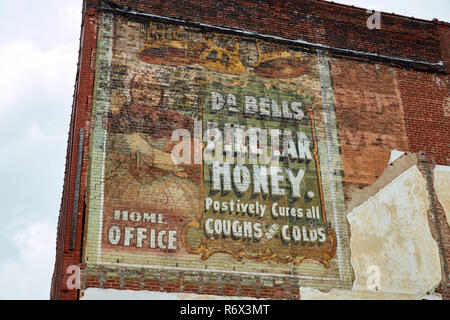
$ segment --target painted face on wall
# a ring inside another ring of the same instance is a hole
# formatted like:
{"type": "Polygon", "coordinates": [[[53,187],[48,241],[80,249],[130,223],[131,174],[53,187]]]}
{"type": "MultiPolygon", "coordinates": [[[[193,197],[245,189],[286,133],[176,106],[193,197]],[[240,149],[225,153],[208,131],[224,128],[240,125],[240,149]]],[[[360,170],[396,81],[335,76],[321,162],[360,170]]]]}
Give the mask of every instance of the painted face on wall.
{"type": "Polygon", "coordinates": [[[133,103],[141,112],[148,112],[147,108],[155,107],[160,105],[162,100],[162,88],[156,76],[153,73],[143,72],[137,74],[130,82],[131,95],[133,103]]]}

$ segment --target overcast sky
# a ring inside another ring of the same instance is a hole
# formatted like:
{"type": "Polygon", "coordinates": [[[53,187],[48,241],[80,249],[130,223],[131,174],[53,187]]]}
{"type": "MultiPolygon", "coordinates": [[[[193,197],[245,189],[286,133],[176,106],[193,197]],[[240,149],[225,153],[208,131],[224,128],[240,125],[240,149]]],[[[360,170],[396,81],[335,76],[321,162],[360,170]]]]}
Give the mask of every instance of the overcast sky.
{"type": "MultiPolygon", "coordinates": [[[[0,195],[0,299],[48,299],[55,256],[56,230],[62,191],[65,160],[73,91],[78,53],[82,0],[0,0],[0,195]]],[[[450,22],[450,0],[408,0],[358,1],[342,0],[337,2],[430,20],[434,18],[450,22]]]]}

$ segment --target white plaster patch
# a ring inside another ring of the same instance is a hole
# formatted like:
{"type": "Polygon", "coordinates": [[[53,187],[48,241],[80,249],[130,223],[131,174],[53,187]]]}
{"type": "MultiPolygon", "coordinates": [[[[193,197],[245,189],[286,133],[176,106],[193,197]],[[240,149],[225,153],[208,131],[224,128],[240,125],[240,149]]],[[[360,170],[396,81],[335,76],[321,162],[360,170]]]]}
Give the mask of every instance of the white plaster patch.
{"type": "Polygon", "coordinates": [[[435,173],[440,172],[446,172],[450,173],[450,166],[437,165],[434,170],[435,173]]]}
{"type": "Polygon", "coordinates": [[[444,210],[447,219],[447,223],[450,225],[450,166],[436,166],[434,170],[434,186],[438,199],[444,210]]]}
{"type": "Polygon", "coordinates": [[[405,154],[404,152],[396,150],[392,150],[391,152],[391,156],[389,161],[389,165],[391,164],[403,155],[405,154]]]}
{"type": "Polygon", "coordinates": [[[186,293],[170,293],[147,291],[142,290],[138,291],[130,290],[104,289],[96,288],[87,288],[84,292],[84,294],[81,300],[243,300],[241,299],[250,300],[256,300],[255,298],[241,297],[228,297],[209,295],[202,295],[186,293]]]}
{"type": "Polygon", "coordinates": [[[415,165],[403,173],[360,206],[352,210],[347,217],[351,228],[351,239],[350,243],[352,260],[355,276],[353,291],[368,291],[371,274],[367,272],[371,266],[376,266],[380,269],[379,279],[380,285],[377,292],[386,293],[406,294],[423,297],[428,291],[432,291],[439,283],[441,279],[441,271],[438,247],[432,236],[429,228],[427,214],[429,206],[425,180],[415,165]]]}

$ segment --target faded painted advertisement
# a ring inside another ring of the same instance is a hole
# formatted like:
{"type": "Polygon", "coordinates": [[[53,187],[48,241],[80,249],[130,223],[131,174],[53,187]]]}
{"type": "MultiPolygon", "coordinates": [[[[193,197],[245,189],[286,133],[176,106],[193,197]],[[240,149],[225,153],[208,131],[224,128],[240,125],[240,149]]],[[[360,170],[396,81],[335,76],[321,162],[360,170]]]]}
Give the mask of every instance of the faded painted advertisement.
{"type": "Polygon", "coordinates": [[[342,171],[333,99],[330,89],[329,61],[318,53],[309,53],[275,43],[228,34],[220,34],[181,25],[170,25],[152,21],[142,22],[104,14],[102,31],[99,36],[94,127],[91,147],[89,199],[85,262],[89,264],[171,270],[178,270],[270,276],[278,277],[289,276],[322,287],[348,287],[351,282],[347,228],[343,206],[342,171]]]}

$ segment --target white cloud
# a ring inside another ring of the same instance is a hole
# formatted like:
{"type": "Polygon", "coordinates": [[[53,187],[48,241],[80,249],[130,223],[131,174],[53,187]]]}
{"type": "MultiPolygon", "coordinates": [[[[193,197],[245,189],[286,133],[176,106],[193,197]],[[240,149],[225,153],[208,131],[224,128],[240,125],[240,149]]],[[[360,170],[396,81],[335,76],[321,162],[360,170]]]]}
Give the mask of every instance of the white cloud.
{"type": "Polygon", "coordinates": [[[66,16],[65,14],[66,20],[65,25],[67,29],[75,33],[79,32],[81,27],[80,24],[80,13],[81,9],[79,4],[74,4],[66,7],[65,10],[66,16]]]}
{"type": "Polygon", "coordinates": [[[48,299],[55,258],[56,225],[58,218],[64,175],[65,157],[77,63],[82,0],[17,0],[15,1],[0,1],[0,81],[1,92],[0,101],[0,191],[2,198],[0,205],[0,289],[0,299],[48,299]]]}
{"type": "Polygon", "coordinates": [[[1,286],[0,299],[48,299],[50,291],[50,281],[52,272],[52,268],[48,268],[49,264],[53,265],[55,254],[55,225],[44,221],[30,221],[26,224],[20,224],[13,227],[5,228],[5,236],[8,236],[16,249],[16,255],[7,259],[0,264],[0,282],[1,286]]]}
{"type": "Polygon", "coordinates": [[[38,209],[43,210],[51,204],[51,210],[41,214],[57,216],[59,202],[63,180],[65,153],[75,77],[77,56],[77,46],[72,44],[61,44],[45,50],[37,47],[28,40],[17,40],[0,47],[0,69],[2,73],[0,85],[4,94],[0,95],[0,152],[0,175],[2,179],[0,186],[3,195],[8,196],[9,201],[0,205],[1,211],[18,210],[17,203],[22,203],[28,212],[34,212],[38,209]]]}
{"type": "Polygon", "coordinates": [[[75,77],[74,70],[77,57],[77,47],[73,44],[61,44],[46,50],[43,50],[34,45],[30,40],[15,40],[0,47],[0,70],[2,70],[2,75],[0,78],[0,85],[3,93],[0,97],[0,112],[4,112],[6,109],[15,108],[26,108],[27,106],[20,105],[26,97],[35,96],[43,98],[51,99],[67,91],[67,88],[73,88],[75,77]]]}
{"type": "Polygon", "coordinates": [[[55,256],[55,249],[56,226],[62,189],[66,146],[77,60],[77,46],[73,44],[61,44],[45,50],[38,47],[28,40],[17,40],[0,47],[0,69],[2,73],[0,85],[4,94],[0,95],[0,155],[0,174],[2,178],[0,185],[3,201],[0,205],[0,222],[1,227],[0,258],[0,286],[3,290],[0,294],[0,299],[48,299],[55,256]]]}

